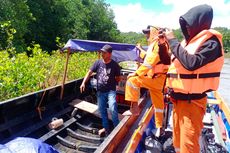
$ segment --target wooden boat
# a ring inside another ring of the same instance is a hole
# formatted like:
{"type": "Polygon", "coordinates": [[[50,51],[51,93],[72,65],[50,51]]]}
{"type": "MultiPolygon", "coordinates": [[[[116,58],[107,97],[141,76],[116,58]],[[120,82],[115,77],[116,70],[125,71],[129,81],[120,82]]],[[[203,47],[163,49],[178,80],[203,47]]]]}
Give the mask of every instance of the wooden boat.
{"type": "MultiPolygon", "coordinates": [[[[208,101],[206,113],[203,120],[204,127],[202,131],[202,135],[200,138],[200,145],[202,153],[216,152],[221,153],[226,153],[230,151],[230,143],[229,139],[230,131],[230,110],[227,104],[217,91],[212,92],[208,93],[208,101]]],[[[165,121],[166,131],[170,135],[164,135],[159,138],[154,137],[150,131],[154,131],[154,107],[149,108],[140,120],[139,124],[132,136],[127,143],[125,148],[125,152],[145,152],[146,150],[154,152],[174,152],[172,145],[172,123],[169,123],[170,119],[170,113],[172,108],[172,104],[168,103],[166,105],[165,121]],[[160,142],[157,147],[152,144],[148,146],[149,141],[157,142],[156,141],[160,142]],[[167,138],[170,141],[166,142],[167,138]]]]}
{"type": "MultiPolygon", "coordinates": [[[[98,153],[103,152],[143,152],[148,150],[144,142],[150,137],[154,130],[154,109],[151,105],[151,101],[147,90],[141,89],[141,96],[138,102],[141,112],[139,116],[123,116],[122,113],[129,109],[129,103],[124,100],[124,87],[126,80],[126,76],[134,70],[126,69],[122,69],[123,81],[119,83],[117,90],[117,99],[120,122],[118,126],[114,128],[107,137],[98,137],[98,129],[102,128],[100,115],[97,110],[95,89],[90,86],[90,82],[87,86],[86,92],[81,94],[78,90],[83,79],[74,80],[67,83],[63,80],[63,84],[43,90],[5,101],[0,103],[0,145],[9,142],[18,137],[30,137],[41,140],[47,144],[52,145],[58,152],[94,152],[98,153]],[[63,120],[63,123],[58,128],[52,129],[48,126],[54,118],[63,120]]],[[[223,147],[221,151],[229,151],[230,117],[230,111],[226,104],[217,92],[214,92],[209,95],[208,107],[206,115],[205,126],[211,129],[211,134],[214,134],[214,142],[223,147]]],[[[115,49],[113,59],[119,62],[126,60],[134,60],[138,59],[138,55],[134,45],[92,41],[76,40],[71,40],[66,44],[65,49],[68,49],[67,60],[72,50],[82,50],[84,47],[88,50],[99,50],[105,44],[110,44],[115,49]],[[77,46],[80,48],[73,48],[77,46]]],[[[165,117],[165,125],[170,132],[171,128],[170,120],[171,104],[168,102],[165,117]]],[[[204,148],[208,146],[210,150],[210,145],[204,145],[204,148]]]]}
{"type": "MultiPolygon", "coordinates": [[[[100,115],[97,110],[95,91],[89,87],[85,94],[80,94],[79,89],[82,79],[79,79],[66,83],[63,98],[63,100],[60,100],[61,85],[50,88],[5,101],[0,103],[0,144],[3,144],[12,140],[18,137],[30,137],[42,140],[44,142],[53,146],[60,152],[72,152],[76,151],[85,152],[93,152],[97,150],[111,150],[111,153],[121,143],[120,139],[123,139],[125,133],[127,133],[136,121],[137,117],[124,116],[120,115],[125,111],[129,109],[129,104],[124,102],[124,94],[122,91],[118,91],[117,98],[120,122],[120,124],[112,131],[108,137],[98,137],[98,129],[102,128],[100,115]],[[50,129],[48,125],[49,125],[53,118],[63,119],[64,121],[63,125],[56,129],[50,129]],[[43,96],[42,106],[41,104],[39,109],[38,106],[43,96]],[[111,143],[115,141],[118,143],[111,143]],[[41,110],[40,114],[38,110],[41,110]]],[[[147,97],[145,95],[145,91],[143,91],[140,101],[140,104],[142,108],[146,102],[147,97]]],[[[127,71],[121,73],[125,76],[127,75],[127,71]]]]}

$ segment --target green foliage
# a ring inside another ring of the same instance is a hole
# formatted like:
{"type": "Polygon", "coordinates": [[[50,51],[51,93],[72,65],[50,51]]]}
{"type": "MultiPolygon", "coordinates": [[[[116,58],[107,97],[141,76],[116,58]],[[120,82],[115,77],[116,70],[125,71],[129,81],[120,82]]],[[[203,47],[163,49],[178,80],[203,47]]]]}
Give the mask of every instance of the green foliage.
{"type": "MultiPolygon", "coordinates": [[[[31,12],[30,14],[30,9],[27,5],[27,0],[1,0],[0,7],[0,23],[1,23],[9,21],[12,21],[10,22],[13,28],[17,31],[17,35],[15,35],[15,38],[13,42],[12,43],[15,48],[16,48],[17,52],[21,52],[24,51],[25,47],[24,36],[30,29],[28,29],[28,25],[33,19],[31,12]]],[[[2,46],[5,42],[1,40],[0,39],[0,44],[2,44],[2,46]]]]}
{"type": "Polygon", "coordinates": [[[181,30],[179,29],[175,29],[177,30],[173,30],[175,37],[180,41],[184,40],[183,39],[183,36],[181,30]]]}
{"type": "Polygon", "coordinates": [[[42,48],[49,51],[58,49],[55,43],[56,37],[60,37],[64,42],[71,38],[85,38],[86,33],[83,24],[82,19],[84,19],[84,12],[85,12],[83,8],[80,0],[71,1],[61,0],[54,1],[54,0],[44,2],[39,0],[28,0],[28,5],[35,19],[29,25],[29,29],[31,29],[25,36],[26,42],[29,43],[33,41],[40,44],[42,48]],[[78,37],[73,37],[76,36],[78,37]]]}
{"type": "MultiPolygon", "coordinates": [[[[97,40],[116,42],[120,42],[132,44],[141,43],[143,46],[148,44],[145,37],[142,33],[136,33],[132,32],[126,33],[122,33],[117,29],[117,25],[114,20],[114,14],[109,5],[103,0],[48,0],[44,1],[38,0],[1,0],[0,7],[0,101],[42,89],[47,87],[56,85],[61,83],[63,75],[66,56],[67,55],[56,50],[62,47],[67,40],[76,38],[80,39],[97,40]]],[[[67,81],[83,77],[94,59],[98,59],[96,53],[75,53],[70,56],[67,78],[67,81]]],[[[223,34],[223,42],[225,51],[230,53],[230,31],[228,28],[218,27],[214,29],[223,34]]],[[[183,37],[180,30],[176,29],[174,32],[175,36],[181,41],[183,37]]]]}
{"type": "MultiPolygon", "coordinates": [[[[143,34],[131,32],[127,33],[120,33],[114,20],[114,14],[109,5],[103,0],[48,0],[44,1],[38,0],[1,0],[0,7],[0,23],[4,24],[10,21],[10,25],[11,29],[15,29],[16,34],[14,36],[11,43],[11,49],[15,48],[16,53],[26,51],[26,46],[30,45],[33,42],[40,44],[42,49],[50,52],[53,50],[57,50],[59,46],[56,45],[55,41],[58,36],[59,38],[59,42],[67,42],[68,39],[79,39],[98,40],[116,42],[121,42],[134,44],[139,43],[143,45],[148,45],[143,34]]],[[[223,39],[225,50],[229,52],[230,34],[229,29],[219,27],[218,30],[222,33],[223,31],[223,39]]],[[[4,49],[8,43],[5,38],[6,36],[1,27],[0,31],[1,33],[0,42],[0,48],[4,49]]],[[[182,40],[183,38],[179,29],[173,31],[179,40],[182,40]]]]}
{"type": "Polygon", "coordinates": [[[223,38],[223,44],[225,52],[229,52],[230,54],[230,30],[228,28],[222,27],[215,27],[217,28],[213,28],[222,34],[223,38]]]}
{"type": "Polygon", "coordinates": [[[85,8],[89,9],[88,12],[89,21],[88,24],[90,32],[88,34],[88,38],[95,40],[111,41],[115,41],[116,42],[120,40],[119,37],[120,32],[117,30],[117,26],[114,20],[114,16],[113,12],[109,7],[103,0],[99,0],[95,1],[97,3],[93,3],[92,4],[93,0],[88,0],[89,3],[88,4],[84,3],[85,4],[85,8]]]}
{"type": "MultiPolygon", "coordinates": [[[[4,22],[11,21],[11,25],[17,32],[14,38],[13,45],[16,49],[17,52],[22,52],[26,50],[26,46],[30,45],[32,41],[33,42],[40,44],[43,50],[50,51],[58,49],[55,43],[55,39],[59,37],[61,42],[67,42],[68,39],[74,39],[76,38],[81,39],[98,40],[120,42],[120,33],[114,20],[114,16],[113,12],[106,3],[102,0],[49,0],[45,1],[37,0],[2,0],[0,4],[0,22],[4,22]]],[[[1,39],[0,43],[2,47],[6,43],[4,39],[1,39]]]]}
{"type": "Polygon", "coordinates": [[[0,33],[2,37],[1,36],[1,41],[4,42],[2,45],[0,43],[0,50],[5,50],[9,53],[9,57],[11,57],[15,56],[16,52],[16,51],[13,45],[14,35],[16,32],[16,30],[15,29],[11,27],[11,22],[9,21],[7,22],[3,22],[5,23],[0,24],[0,33]]]}
{"type": "Polygon", "coordinates": [[[147,41],[145,35],[141,33],[129,32],[127,33],[121,33],[121,37],[122,41],[120,42],[125,43],[134,44],[141,43],[143,45],[147,45],[147,41]]]}
{"type": "MultiPolygon", "coordinates": [[[[64,70],[64,66],[66,59],[66,53],[62,53],[58,51],[54,51],[51,55],[45,52],[41,48],[39,44],[33,44],[32,47],[28,47],[28,50],[32,53],[29,58],[25,53],[21,53],[17,54],[14,58],[9,58],[9,53],[5,50],[0,51],[0,101],[19,96],[32,92],[36,91],[52,86],[62,83],[63,76],[64,70]]],[[[68,81],[83,77],[91,64],[92,64],[92,60],[97,60],[97,53],[75,53],[70,56],[67,77],[66,81],[68,81]]]]}
{"type": "MultiPolygon", "coordinates": [[[[228,28],[222,27],[215,27],[214,29],[221,33],[223,37],[223,43],[224,49],[226,53],[229,52],[230,54],[230,30],[228,28]]],[[[180,29],[175,29],[177,30],[173,30],[176,38],[177,38],[181,41],[183,38],[183,37],[182,33],[180,29]]]]}

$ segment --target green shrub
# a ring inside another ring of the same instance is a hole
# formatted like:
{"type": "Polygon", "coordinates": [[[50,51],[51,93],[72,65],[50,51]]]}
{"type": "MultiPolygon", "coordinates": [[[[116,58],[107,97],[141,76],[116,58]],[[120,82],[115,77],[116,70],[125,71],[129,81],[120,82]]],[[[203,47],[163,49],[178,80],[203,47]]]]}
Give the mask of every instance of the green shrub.
{"type": "MultiPolygon", "coordinates": [[[[25,94],[43,89],[48,87],[57,85],[62,83],[65,61],[66,63],[66,53],[62,53],[59,51],[53,51],[51,55],[46,52],[42,51],[40,45],[34,43],[33,47],[28,47],[28,51],[32,52],[31,53],[29,58],[26,53],[20,53],[11,58],[10,59],[9,54],[6,50],[0,51],[0,101],[20,96],[25,94]]],[[[84,52],[86,53],[77,53],[71,54],[69,60],[67,77],[66,78],[66,82],[72,80],[77,79],[84,76],[86,72],[89,68],[92,63],[92,61],[97,59],[97,53],[84,52]]]]}

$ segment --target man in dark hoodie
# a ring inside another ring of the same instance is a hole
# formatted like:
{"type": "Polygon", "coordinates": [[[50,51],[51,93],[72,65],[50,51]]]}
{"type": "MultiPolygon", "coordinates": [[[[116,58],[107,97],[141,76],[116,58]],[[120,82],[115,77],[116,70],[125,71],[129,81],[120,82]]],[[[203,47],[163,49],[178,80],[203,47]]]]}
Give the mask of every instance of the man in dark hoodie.
{"type": "Polygon", "coordinates": [[[176,152],[187,153],[200,153],[199,138],[203,125],[202,121],[206,110],[207,98],[206,92],[218,89],[220,73],[224,62],[224,54],[222,40],[222,35],[218,32],[210,28],[211,26],[213,15],[213,9],[208,5],[200,5],[190,9],[190,10],[179,18],[180,26],[185,39],[180,43],[174,36],[173,32],[169,30],[164,33],[169,43],[172,54],[172,63],[167,74],[167,81],[166,85],[171,89],[171,100],[174,104],[173,113],[173,143],[176,152]]]}

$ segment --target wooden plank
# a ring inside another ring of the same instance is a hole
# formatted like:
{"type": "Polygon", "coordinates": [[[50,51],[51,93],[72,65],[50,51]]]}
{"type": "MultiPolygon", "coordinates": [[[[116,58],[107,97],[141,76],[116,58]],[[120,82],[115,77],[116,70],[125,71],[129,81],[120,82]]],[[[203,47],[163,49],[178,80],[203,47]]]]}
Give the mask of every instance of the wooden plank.
{"type": "Polygon", "coordinates": [[[207,103],[210,104],[218,104],[218,106],[221,102],[221,100],[219,99],[207,99],[207,103]]]}
{"type": "Polygon", "coordinates": [[[204,116],[203,121],[204,125],[213,125],[212,119],[211,118],[211,114],[206,112],[204,116]]]}
{"type": "Polygon", "coordinates": [[[53,129],[39,138],[41,140],[44,142],[51,138],[57,134],[61,131],[62,131],[68,127],[70,126],[68,125],[70,125],[77,121],[77,119],[76,119],[72,117],[73,118],[68,119],[70,120],[65,121],[63,125],[59,128],[55,129],[53,129]]]}
{"type": "Polygon", "coordinates": [[[217,138],[220,144],[224,147],[225,147],[225,143],[224,143],[222,135],[220,129],[219,123],[218,123],[216,114],[213,108],[211,106],[211,114],[214,126],[217,138]]]}
{"type": "MultiPolygon", "coordinates": [[[[90,113],[95,115],[96,116],[101,118],[100,111],[99,113],[98,106],[92,103],[79,99],[76,99],[74,100],[70,103],[69,104],[74,107],[79,109],[90,113]]],[[[112,119],[112,118],[111,114],[107,108],[108,117],[111,121],[112,119]]],[[[119,121],[120,120],[122,120],[124,116],[123,116],[120,114],[118,114],[119,121]]]]}
{"type": "Polygon", "coordinates": [[[88,112],[94,114],[96,111],[97,113],[98,106],[89,102],[79,99],[76,99],[74,100],[69,104],[74,107],[88,112]]]}
{"type": "Polygon", "coordinates": [[[221,101],[219,105],[220,109],[223,111],[228,122],[229,124],[230,122],[230,109],[228,105],[223,98],[224,97],[221,97],[219,93],[216,91],[215,93],[215,97],[221,101]]]}

